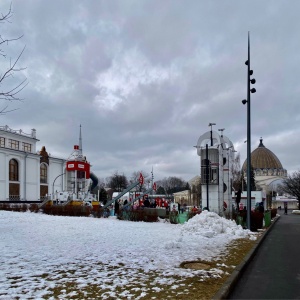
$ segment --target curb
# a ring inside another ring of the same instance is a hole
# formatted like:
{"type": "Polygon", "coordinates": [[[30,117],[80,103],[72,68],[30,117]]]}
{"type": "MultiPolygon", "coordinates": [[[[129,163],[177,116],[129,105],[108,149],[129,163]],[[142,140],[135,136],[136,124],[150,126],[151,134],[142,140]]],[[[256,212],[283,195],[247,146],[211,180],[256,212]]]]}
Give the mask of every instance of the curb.
{"type": "Polygon", "coordinates": [[[262,243],[274,225],[278,220],[280,217],[279,215],[274,218],[272,223],[271,224],[266,230],[258,239],[253,247],[247,254],[239,265],[237,266],[229,277],[218,291],[212,298],[213,300],[227,299],[230,294],[233,290],[236,284],[249,263],[252,259],[256,253],[259,247],[262,243]]]}

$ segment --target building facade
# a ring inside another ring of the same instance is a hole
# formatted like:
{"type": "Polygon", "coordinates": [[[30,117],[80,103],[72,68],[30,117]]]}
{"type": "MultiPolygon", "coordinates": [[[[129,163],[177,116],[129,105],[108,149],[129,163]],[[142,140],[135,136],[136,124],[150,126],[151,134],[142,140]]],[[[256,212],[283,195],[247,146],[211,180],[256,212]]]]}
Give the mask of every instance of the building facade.
{"type": "Polygon", "coordinates": [[[179,204],[182,205],[186,204],[188,206],[192,206],[201,207],[201,177],[197,175],[188,181],[190,188],[190,190],[186,190],[174,193],[173,195],[174,197],[174,201],[179,204]]]}
{"type": "MultiPolygon", "coordinates": [[[[258,146],[255,150],[251,152],[251,163],[253,170],[255,178],[256,185],[265,192],[267,192],[270,190],[276,190],[277,185],[281,183],[283,179],[287,177],[287,170],[283,168],[282,164],[276,155],[272,151],[265,147],[263,143],[262,137],[258,146]]],[[[246,179],[247,176],[247,158],[242,166],[242,170],[246,179]]]]}
{"type": "Polygon", "coordinates": [[[65,160],[49,156],[44,146],[39,152],[37,151],[36,144],[39,141],[36,137],[36,130],[32,129],[30,135],[20,130],[14,130],[7,126],[0,126],[0,201],[20,202],[31,201],[29,202],[42,201],[47,195],[51,194],[53,189],[57,188],[61,189],[64,185],[63,180],[65,179],[59,174],[63,174],[65,169],[65,160]]]}
{"type": "MultiPolygon", "coordinates": [[[[265,208],[280,206],[277,202],[276,198],[280,199],[278,195],[279,187],[287,176],[287,171],[282,165],[280,161],[276,155],[270,150],[264,146],[262,137],[260,138],[260,142],[257,148],[251,152],[251,163],[255,179],[255,182],[257,190],[261,190],[264,196],[263,201],[265,201],[265,208]],[[273,196],[276,194],[277,196],[273,196]]],[[[246,179],[247,177],[247,160],[245,160],[242,167],[242,171],[246,179]]],[[[288,194],[284,197],[288,200],[288,194]]]]}

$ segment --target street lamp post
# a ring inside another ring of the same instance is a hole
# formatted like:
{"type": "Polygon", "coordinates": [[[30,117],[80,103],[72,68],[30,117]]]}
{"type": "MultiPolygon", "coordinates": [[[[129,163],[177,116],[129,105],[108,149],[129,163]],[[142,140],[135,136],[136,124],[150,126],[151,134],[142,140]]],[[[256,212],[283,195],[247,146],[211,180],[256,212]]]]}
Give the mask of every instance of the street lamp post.
{"type": "Polygon", "coordinates": [[[213,146],[213,142],[212,133],[212,126],[217,124],[215,123],[209,123],[208,127],[209,125],[211,128],[210,132],[211,146],[213,146]]]}
{"type": "Polygon", "coordinates": [[[52,200],[56,200],[54,198],[54,186],[56,179],[65,174],[66,173],[63,173],[59,175],[54,179],[52,189],[52,200]]]}
{"type": "MultiPolygon", "coordinates": [[[[221,148],[219,148],[222,154],[222,160],[220,164],[219,164],[222,169],[222,174],[223,180],[222,178],[223,185],[221,189],[222,193],[222,198],[220,202],[221,202],[221,205],[219,205],[219,209],[221,213],[222,211],[222,215],[224,218],[224,202],[225,204],[224,197],[224,192],[225,194],[224,186],[225,182],[224,177],[224,155],[223,140],[221,140],[221,145],[220,143],[221,148]]],[[[226,128],[222,128],[217,130],[221,132],[221,138],[223,138],[223,132],[225,129],[226,128]]],[[[219,196],[220,198],[220,195],[219,196]]]]}
{"type": "Polygon", "coordinates": [[[247,100],[241,100],[244,105],[247,103],[247,227],[250,231],[251,226],[250,222],[251,202],[251,104],[251,96],[250,98],[251,93],[255,93],[256,89],[254,88],[250,89],[250,83],[254,85],[256,81],[255,78],[251,79],[250,76],[253,75],[253,70],[250,69],[250,35],[248,31],[248,58],[246,62],[245,63],[247,66],[247,100]]]}
{"type": "Polygon", "coordinates": [[[208,151],[208,144],[206,144],[206,191],[207,205],[207,209],[209,212],[209,168],[208,151]]]}

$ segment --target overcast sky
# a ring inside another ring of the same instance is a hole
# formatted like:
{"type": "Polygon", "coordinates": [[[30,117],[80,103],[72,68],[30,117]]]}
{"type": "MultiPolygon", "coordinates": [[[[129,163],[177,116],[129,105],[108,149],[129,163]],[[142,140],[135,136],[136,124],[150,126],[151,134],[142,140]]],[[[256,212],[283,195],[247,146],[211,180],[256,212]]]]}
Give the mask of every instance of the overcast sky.
{"type": "MultiPolygon", "coordinates": [[[[250,30],[251,48],[251,67],[254,71],[256,93],[251,97],[252,151],[258,146],[261,136],[266,147],[275,153],[287,171],[292,172],[300,169],[299,150],[300,112],[299,108],[300,84],[300,1],[210,1],[142,0],[70,1],[12,0],[13,16],[10,23],[0,23],[0,33],[3,38],[24,37],[5,48],[7,58],[0,58],[1,74],[11,59],[15,59],[25,45],[25,49],[18,66],[27,68],[13,77],[14,82],[27,78],[28,86],[19,94],[25,101],[12,103],[0,102],[0,109],[9,103],[9,109],[19,109],[0,117],[0,126],[4,125],[30,133],[32,128],[37,129],[38,151],[43,145],[52,156],[68,158],[79,138],[79,128],[81,123],[83,138],[83,152],[92,165],[92,170],[100,179],[110,176],[116,171],[129,177],[135,171],[142,170],[150,174],[153,166],[155,181],[172,175],[187,180],[200,174],[199,157],[194,147],[199,137],[208,130],[210,122],[216,123],[214,130],[225,128],[224,134],[230,139],[241,156],[241,165],[246,158],[247,111],[241,100],[247,97],[246,67],[247,51],[247,35],[250,30]]],[[[0,2],[0,13],[7,13],[11,0],[0,2]]],[[[13,83],[1,84],[2,90],[13,83]]]]}

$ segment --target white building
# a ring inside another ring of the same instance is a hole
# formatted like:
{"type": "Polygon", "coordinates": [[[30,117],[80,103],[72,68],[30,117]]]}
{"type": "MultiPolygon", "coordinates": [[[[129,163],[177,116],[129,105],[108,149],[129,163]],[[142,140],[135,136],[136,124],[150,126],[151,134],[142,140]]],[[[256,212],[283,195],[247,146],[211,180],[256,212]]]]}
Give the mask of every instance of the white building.
{"type": "Polygon", "coordinates": [[[286,205],[288,209],[292,209],[296,210],[299,209],[298,205],[298,201],[296,198],[288,196],[277,196],[272,199],[272,207],[275,208],[281,207],[283,209],[285,206],[286,205]]]}
{"type": "MultiPolygon", "coordinates": [[[[262,190],[264,196],[265,208],[275,207],[282,206],[283,201],[277,196],[275,199],[274,194],[278,194],[280,190],[280,185],[282,184],[283,180],[287,178],[287,171],[282,165],[280,161],[276,155],[270,150],[264,146],[262,137],[257,148],[251,152],[251,164],[253,169],[255,180],[256,188],[262,190]]],[[[247,159],[243,162],[242,172],[244,173],[244,177],[247,178],[247,159]]],[[[295,208],[294,204],[294,200],[290,201],[285,201],[291,203],[291,208],[295,208]]],[[[292,198],[285,195],[283,198],[288,199],[292,198]]]]}
{"type": "Polygon", "coordinates": [[[224,210],[224,208],[230,208],[230,204],[232,201],[232,173],[231,168],[234,158],[234,152],[235,152],[233,144],[227,136],[221,135],[214,131],[208,131],[199,137],[196,148],[197,148],[197,154],[201,157],[200,161],[201,175],[201,182],[202,206],[203,208],[207,207],[211,211],[221,214],[224,210]]]}
{"type": "MultiPolygon", "coordinates": [[[[283,168],[282,164],[276,155],[272,151],[265,147],[263,143],[262,137],[259,144],[257,148],[251,152],[251,163],[255,177],[255,181],[258,186],[266,192],[273,190],[275,191],[277,190],[277,186],[281,184],[282,180],[287,177],[287,170],[283,168]]],[[[242,169],[245,179],[247,176],[247,158],[243,165],[242,169]]]]}
{"type": "Polygon", "coordinates": [[[186,190],[174,193],[173,194],[174,198],[174,202],[181,204],[179,205],[183,205],[185,204],[189,206],[194,206],[199,207],[201,204],[201,180],[200,176],[197,175],[188,181],[188,182],[190,186],[190,190],[186,190]]]}
{"type": "Polygon", "coordinates": [[[26,134],[21,130],[13,130],[6,126],[0,126],[0,201],[30,201],[30,202],[43,200],[46,195],[51,194],[53,189],[61,190],[64,185],[64,176],[59,176],[65,172],[65,160],[49,156],[44,146],[41,151],[37,151],[36,144],[39,141],[36,137],[36,130],[32,129],[30,134],[26,134]]]}

